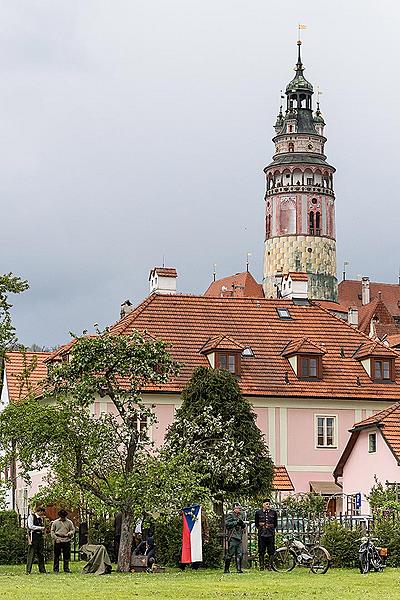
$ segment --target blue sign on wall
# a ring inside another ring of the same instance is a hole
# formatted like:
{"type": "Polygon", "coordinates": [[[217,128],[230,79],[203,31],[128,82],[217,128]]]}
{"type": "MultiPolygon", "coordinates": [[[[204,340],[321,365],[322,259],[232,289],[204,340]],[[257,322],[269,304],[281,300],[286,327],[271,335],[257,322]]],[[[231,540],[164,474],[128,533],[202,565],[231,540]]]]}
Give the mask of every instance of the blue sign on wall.
{"type": "Polygon", "coordinates": [[[360,492],[356,494],[355,495],[355,507],[356,509],[360,509],[361,507],[361,494],[360,492]]]}

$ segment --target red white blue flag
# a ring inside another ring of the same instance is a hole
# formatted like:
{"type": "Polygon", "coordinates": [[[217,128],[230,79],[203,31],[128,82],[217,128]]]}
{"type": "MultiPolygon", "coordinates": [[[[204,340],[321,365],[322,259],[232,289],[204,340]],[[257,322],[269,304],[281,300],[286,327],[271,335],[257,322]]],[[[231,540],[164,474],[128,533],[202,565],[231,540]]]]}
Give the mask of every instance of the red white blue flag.
{"type": "Polygon", "coordinates": [[[182,538],[182,548],[181,563],[186,564],[202,561],[202,539],[201,516],[201,505],[193,505],[183,509],[182,512],[183,523],[182,538]]]}

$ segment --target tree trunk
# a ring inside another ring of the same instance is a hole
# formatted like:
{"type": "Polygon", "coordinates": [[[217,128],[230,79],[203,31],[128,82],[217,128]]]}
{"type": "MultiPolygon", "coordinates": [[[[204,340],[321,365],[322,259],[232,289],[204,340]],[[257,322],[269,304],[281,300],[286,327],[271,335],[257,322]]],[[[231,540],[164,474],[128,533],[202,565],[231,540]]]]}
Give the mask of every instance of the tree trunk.
{"type": "Polygon", "coordinates": [[[122,514],[122,518],[121,533],[118,557],[118,571],[125,572],[130,572],[130,565],[132,548],[133,534],[133,525],[134,519],[132,514],[124,511],[122,514]]]}

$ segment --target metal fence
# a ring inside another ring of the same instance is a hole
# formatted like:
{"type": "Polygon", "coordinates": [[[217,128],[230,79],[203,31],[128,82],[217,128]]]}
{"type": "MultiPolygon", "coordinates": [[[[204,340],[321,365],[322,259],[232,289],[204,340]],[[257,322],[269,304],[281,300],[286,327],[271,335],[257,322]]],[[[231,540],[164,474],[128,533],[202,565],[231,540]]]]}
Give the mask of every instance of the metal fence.
{"type": "MultiPolygon", "coordinates": [[[[279,537],[284,537],[289,534],[294,536],[305,544],[319,544],[327,523],[337,522],[342,526],[350,530],[359,529],[360,533],[367,532],[373,528],[374,521],[383,517],[394,519],[400,518],[395,514],[391,515],[380,515],[373,517],[368,515],[360,516],[341,514],[334,516],[329,516],[324,513],[318,514],[306,514],[292,513],[284,509],[277,509],[278,517],[278,524],[276,532],[279,544],[279,537]]],[[[254,519],[250,518],[246,520],[246,528],[243,538],[243,561],[246,566],[250,567],[258,564],[258,534],[255,524],[254,519]]],[[[225,529],[223,537],[225,548],[227,543],[227,532],[225,529]]]]}

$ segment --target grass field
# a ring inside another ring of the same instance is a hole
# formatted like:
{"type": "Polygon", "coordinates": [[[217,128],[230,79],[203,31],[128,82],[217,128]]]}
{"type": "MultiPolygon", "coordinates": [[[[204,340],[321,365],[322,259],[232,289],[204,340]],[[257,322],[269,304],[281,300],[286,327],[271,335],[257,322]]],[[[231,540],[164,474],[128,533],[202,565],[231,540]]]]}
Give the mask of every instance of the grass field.
{"type": "Polygon", "coordinates": [[[120,574],[115,572],[107,576],[80,575],[79,571],[83,564],[72,563],[73,574],[61,574],[38,575],[36,570],[29,576],[25,575],[23,566],[0,566],[0,599],[28,600],[121,600],[138,598],[142,600],[219,599],[298,600],[314,600],[318,598],[322,600],[367,600],[371,599],[398,600],[400,596],[400,569],[388,569],[383,573],[373,573],[363,576],[355,570],[331,570],[325,575],[315,575],[304,569],[297,569],[290,574],[250,571],[241,575],[223,575],[221,571],[189,571],[182,573],[174,570],[161,574],[120,574]]]}

